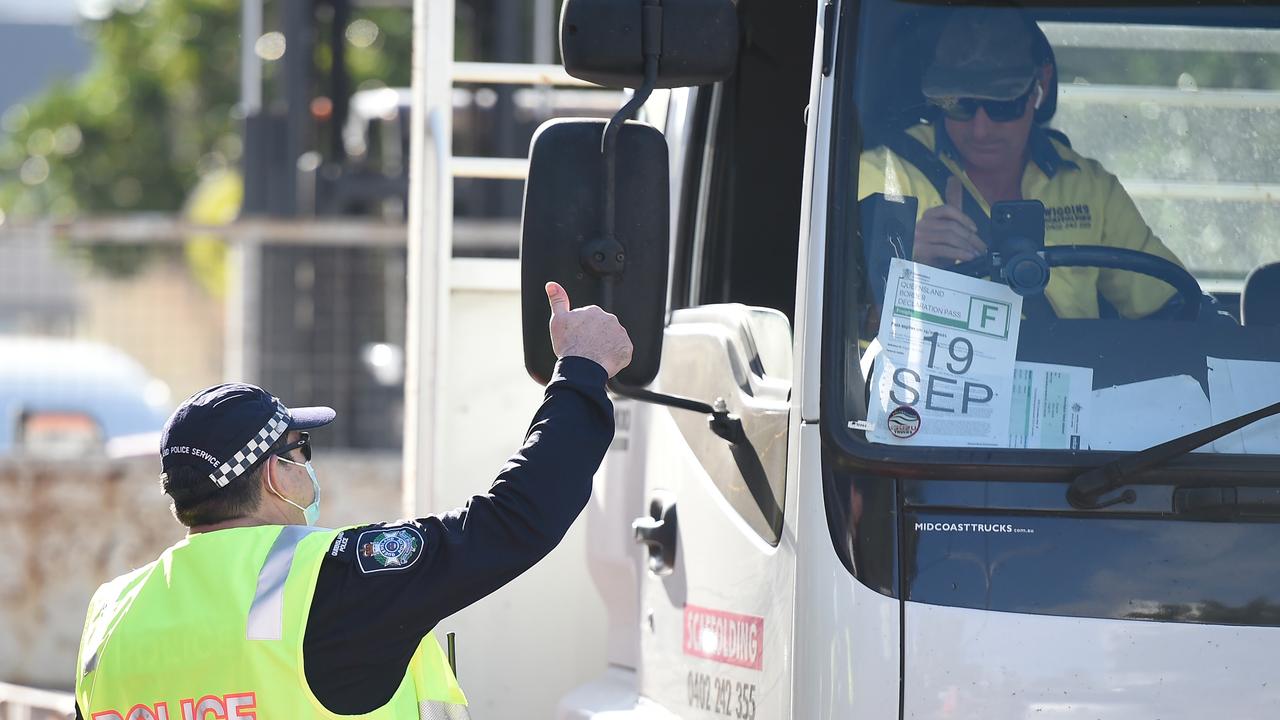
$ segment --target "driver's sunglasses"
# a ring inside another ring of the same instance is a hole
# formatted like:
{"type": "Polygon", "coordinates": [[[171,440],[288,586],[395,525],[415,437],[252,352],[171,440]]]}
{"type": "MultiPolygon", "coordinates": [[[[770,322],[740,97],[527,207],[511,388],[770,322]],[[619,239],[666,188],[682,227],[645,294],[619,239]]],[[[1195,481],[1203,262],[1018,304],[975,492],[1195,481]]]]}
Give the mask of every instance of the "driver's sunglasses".
{"type": "Polygon", "coordinates": [[[960,121],[970,121],[975,117],[980,106],[993,122],[1009,122],[1022,118],[1031,95],[1035,88],[1035,82],[1022,96],[1009,100],[996,100],[950,97],[930,99],[930,103],[940,108],[949,119],[960,121]]]}
{"type": "Polygon", "coordinates": [[[284,458],[289,452],[295,449],[300,449],[306,462],[310,462],[312,458],[312,447],[309,438],[309,432],[300,432],[300,439],[292,443],[286,444],[273,452],[274,455],[284,458]]]}

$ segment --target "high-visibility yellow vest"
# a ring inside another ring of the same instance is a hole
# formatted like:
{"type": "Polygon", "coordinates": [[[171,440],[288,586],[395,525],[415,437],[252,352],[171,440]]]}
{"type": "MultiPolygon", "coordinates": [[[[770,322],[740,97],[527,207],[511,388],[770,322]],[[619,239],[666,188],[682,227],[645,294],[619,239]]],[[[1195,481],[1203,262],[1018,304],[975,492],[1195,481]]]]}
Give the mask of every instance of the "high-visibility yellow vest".
{"type": "MultiPolygon", "coordinates": [[[[170,547],[154,562],[101,586],[91,601],[78,656],[76,699],[85,720],[160,720],[346,718],[329,712],[315,697],[304,676],[303,641],[315,584],[323,559],[339,531],[297,526],[256,526],[193,535],[170,547]]],[[[416,651],[397,690],[385,705],[361,717],[380,720],[406,718],[467,718],[466,700],[437,641],[428,633],[416,651]]]]}

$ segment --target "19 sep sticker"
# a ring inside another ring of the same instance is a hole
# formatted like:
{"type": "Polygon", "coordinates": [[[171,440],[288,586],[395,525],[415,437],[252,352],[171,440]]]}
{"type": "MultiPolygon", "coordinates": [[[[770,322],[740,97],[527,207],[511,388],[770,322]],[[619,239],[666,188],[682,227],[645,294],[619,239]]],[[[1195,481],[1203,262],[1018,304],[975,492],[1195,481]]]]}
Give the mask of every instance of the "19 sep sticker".
{"type": "Polygon", "coordinates": [[[870,440],[881,443],[944,446],[1004,447],[1009,443],[1010,408],[1022,299],[1007,286],[895,258],[890,267],[878,339],[881,350],[876,358],[868,418],[870,440]]]}

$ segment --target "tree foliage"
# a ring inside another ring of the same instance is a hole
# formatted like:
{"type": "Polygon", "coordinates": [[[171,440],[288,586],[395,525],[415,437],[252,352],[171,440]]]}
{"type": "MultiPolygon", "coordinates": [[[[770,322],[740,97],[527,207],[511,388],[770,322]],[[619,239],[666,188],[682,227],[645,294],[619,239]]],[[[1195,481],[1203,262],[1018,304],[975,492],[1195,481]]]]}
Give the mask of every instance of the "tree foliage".
{"type": "Polygon", "coordinates": [[[185,193],[206,167],[238,161],[240,145],[230,113],[238,97],[238,0],[154,0],[115,9],[107,18],[86,25],[94,46],[92,66],[80,79],[54,85],[42,96],[9,111],[3,121],[8,134],[0,146],[0,208],[12,217],[65,216],[78,212],[172,210],[180,207],[185,193]]]}
{"type": "MultiPolygon", "coordinates": [[[[4,136],[0,140],[0,209],[10,218],[64,217],[83,212],[177,211],[202,175],[239,164],[242,144],[235,112],[240,93],[240,0],[118,0],[102,20],[86,21],[84,29],[94,45],[92,65],[81,77],[51,86],[44,94],[10,110],[3,119],[4,136]]],[[[352,88],[366,87],[371,83],[408,85],[410,72],[411,22],[406,10],[377,9],[358,12],[345,33],[352,88]]],[[[316,52],[317,79],[314,90],[323,94],[329,54],[321,43],[316,52]]],[[[263,70],[267,81],[263,94],[269,105],[280,61],[267,61],[263,70]]],[[[266,4],[268,30],[279,15],[281,0],[266,4]]],[[[325,38],[327,30],[319,19],[316,36],[325,38]]]]}

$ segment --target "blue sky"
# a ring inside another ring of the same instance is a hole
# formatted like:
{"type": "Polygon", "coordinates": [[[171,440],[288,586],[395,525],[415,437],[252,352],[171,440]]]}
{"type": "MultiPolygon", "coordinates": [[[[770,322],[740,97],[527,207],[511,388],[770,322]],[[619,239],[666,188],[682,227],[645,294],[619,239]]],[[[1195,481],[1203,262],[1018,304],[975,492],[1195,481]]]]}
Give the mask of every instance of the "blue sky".
{"type": "Polygon", "coordinates": [[[31,0],[0,0],[0,22],[44,23],[67,24],[74,22],[78,16],[77,5],[85,0],[39,0],[35,2],[31,0]]]}
{"type": "MultiPolygon", "coordinates": [[[[23,72],[4,73],[0,78],[0,114],[14,104],[39,94],[53,81],[73,77],[84,70],[90,62],[91,47],[73,26],[81,16],[81,8],[90,8],[95,3],[101,6],[103,0],[0,0],[0,67],[23,67],[23,72]]],[[[111,4],[120,0],[104,0],[111,4]]]]}

